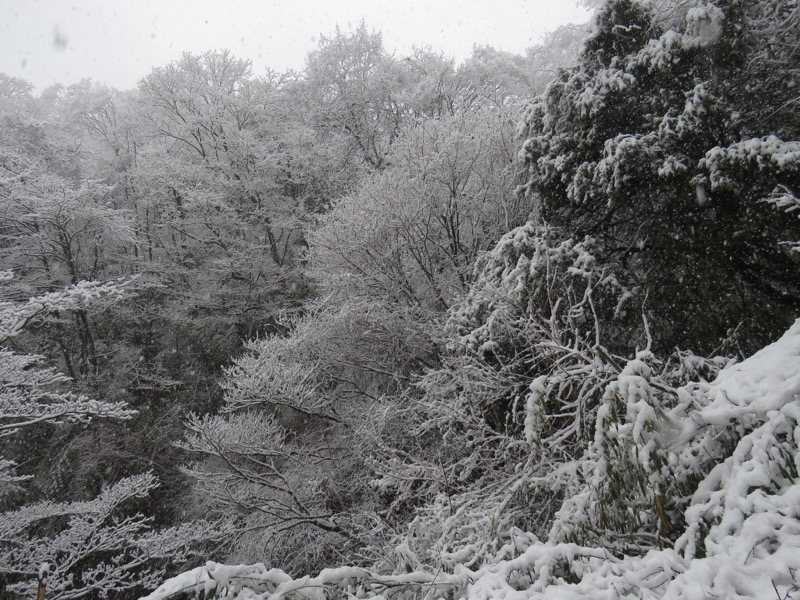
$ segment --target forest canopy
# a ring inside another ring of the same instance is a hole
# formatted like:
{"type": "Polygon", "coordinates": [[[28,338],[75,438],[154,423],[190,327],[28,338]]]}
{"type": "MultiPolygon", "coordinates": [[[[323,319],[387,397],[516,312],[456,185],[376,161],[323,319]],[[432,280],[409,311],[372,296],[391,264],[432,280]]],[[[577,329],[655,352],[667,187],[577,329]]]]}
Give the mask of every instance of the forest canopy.
{"type": "Polygon", "coordinates": [[[189,54],[143,78],[136,90],[121,92],[86,82],[34,96],[26,83],[0,74],[0,380],[0,595],[30,597],[45,574],[48,598],[384,598],[575,598],[792,597],[799,592],[800,472],[800,117],[800,4],[782,0],[608,0],[599,5],[589,29],[563,28],[520,57],[480,46],[460,65],[426,47],[396,58],[365,25],[321,39],[302,73],[254,75],[248,61],[225,51],[189,54]]]}

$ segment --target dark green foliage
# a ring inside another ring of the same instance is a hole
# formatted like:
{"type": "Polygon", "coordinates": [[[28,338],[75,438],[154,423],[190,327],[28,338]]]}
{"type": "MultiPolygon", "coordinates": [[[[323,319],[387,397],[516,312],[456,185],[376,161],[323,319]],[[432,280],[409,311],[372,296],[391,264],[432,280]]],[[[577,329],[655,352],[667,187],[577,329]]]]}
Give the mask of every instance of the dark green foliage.
{"type": "Polygon", "coordinates": [[[604,5],[595,18],[596,28],[585,42],[583,58],[584,62],[590,56],[596,59],[598,65],[603,69],[611,66],[620,59],[641,49],[654,34],[654,24],[649,10],[635,0],[615,0],[604,5]]]}
{"type": "Polygon", "coordinates": [[[748,354],[774,337],[791,322],[800,304],[797,273],[800,257],[781,243],[800,238],[800,222],[769,205],[770,194],[782,189],[793,198],[800,185],[793,146],[778,143],[800,137],[800,118],[786,109],[796,94],[798,52],[772,49],[797,48],[799,33],[787,25],[788,19],[774,3],[735,2],[692,9],[679,30],[662,30],[657,20],[637,2],[614,0],[599,13],[596,30],[587,43],[578,68],[564,74],[529,111],[524,151],[529,173],[527,193],[543,219],[576,234],[594,236],[602,249],[600,260],[620,264],[629,274],[628,286],[637,287],[656,325],[657,347],[668,350],[676,345],[708,352],[735,338],[736,351],[748,354]],[[761,143],[769,136],[777,136],[775,143],[761,143]]]}

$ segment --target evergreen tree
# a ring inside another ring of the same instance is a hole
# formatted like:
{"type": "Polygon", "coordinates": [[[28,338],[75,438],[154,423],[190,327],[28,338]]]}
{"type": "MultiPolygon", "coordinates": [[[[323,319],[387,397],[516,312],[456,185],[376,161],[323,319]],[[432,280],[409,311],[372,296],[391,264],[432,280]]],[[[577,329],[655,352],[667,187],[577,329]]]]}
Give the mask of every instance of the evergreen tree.
{"type": "Polygon", "coordinates": [[[526,191],[542,219],[580,236],[591,235],[601,244],[601,261],[620,263],[629,273],[629,281],[656,325],[656,348],[668,350],[675,345],[707,352],[733,341],[735,350],[747,354],[784,330],[800,303],[797,273],[800,258],[783,243],[800,238],[800,223],[774,208],[794,206],[798,187],[797,140],[800,136],[800,121],[790,107],[795,101],[798,60],[798,32],[784,3],[756,1],[705,3],[689,9],[680,23],[667,30],[648,7],[633,0],[614,0],[602,8],[577,68],[566,72],[527,113],[523,151],[529,175],[526,191]]]}

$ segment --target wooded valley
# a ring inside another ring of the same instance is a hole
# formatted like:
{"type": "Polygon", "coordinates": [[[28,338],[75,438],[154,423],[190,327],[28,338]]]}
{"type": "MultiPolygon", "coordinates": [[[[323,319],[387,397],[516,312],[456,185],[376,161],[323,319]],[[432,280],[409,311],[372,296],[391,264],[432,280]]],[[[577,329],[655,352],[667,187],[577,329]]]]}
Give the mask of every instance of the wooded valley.
{"type": "Polygon", "coordinates": [[[795,0],[606,0],[589,25],[560,28],[522,56],[480,46],[461,64],[427,47],[396,57],[366,24],[322,38],[301,72],[254,74],[247,59],[223,50],[184,57],[147,75],[134,90],[117,91],[88,81],[35,94],[27,81],[0,76],[0,598],[32,598],[45,574],[48,600],[87,598],[327,599],[336,598],[799,598],[800,590],[800,100],[800,4],[795,0]]]}

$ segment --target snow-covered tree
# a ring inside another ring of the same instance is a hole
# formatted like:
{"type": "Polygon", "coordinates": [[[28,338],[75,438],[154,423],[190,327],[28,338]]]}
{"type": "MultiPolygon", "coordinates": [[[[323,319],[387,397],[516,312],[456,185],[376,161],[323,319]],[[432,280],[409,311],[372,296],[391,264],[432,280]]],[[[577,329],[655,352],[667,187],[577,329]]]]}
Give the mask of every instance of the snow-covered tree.
{"type": "Polygon", "coordinates": [[[369,31],[363,21],[353,32],[345,33],[337,29],[332,37],[321,37],[318,49],[308,55],[303,89],[314,117],[313,126],[329,135],[340,136],[350,149],[344,151],[370,170],[379,169],[383,166],[390,147],[408,113],[408,106],[402,102],[402,91],[408,72],[397,59],[389,55],[383,46],[381,34],[369,31]]]}
{"type": "Polygon", "coordinates": [[[660,17],[645,4],[634,0],[611,1],[598,12],[595,31],[588,37],[579,67],[565,73],[527,113],[522,154],[529,171],[528,196],[542,219],[576,233],[594,236],[603,248],[603,260],[618,262],[629,271],[632,285],[644,292],[655,324],[656,346],[666,351],[675,344],[706,352],[726,343],[748,354],[786,327],[786,311],[798,307],[797,258],[783,242],[795,243],[799,235],[797,221],[771,206],[790,207],[798,184],[795,154],[800,125],[790,109],[796,100],[797,30],[789,25],[797,10],[782,2],[679,3],[660,17]]]}
{"type": "Polygon", "coordinates": [[[3,513],[0,522],[0,591],[6,597],[16,598],[31,597],[36,593],[38,575],[45,568],[47,575],[46,597],[56,600],[92,597],[106,597],[151,587],[163,577],[166,564],[184,561],[196,546],[207,539],[215,524],[198,522],[161,530],[153,530],[152,519],[130,509],[145,498],[159,485],[151,473],[121,480],[111,486],[94,499],[80,502],[37,502],[3,513]]]}
{"type": "MultiPolygon", "coordinates": [[[[29,327],[54,315],[107,307],[120,301],[128,292],[124,281],[101,284],[84,282],[22,302],[4,299],[0,303],[0,447],[0,496],[4,510],[0,516],[0,593],[14,597],[33,595],[42,564],[49,568],[48,598],[76,598],[121,592],[157,581],[163,574],[163,566],[175,559],[177,551],[188,552],[188,547],[208,538],[212,525],[204,523],[155,532],[150,519],[139,513],[131,514],[125,506],[148,495],[158,485],[152,474],[129,478],[113,484],[92,500],[80,502],[55,502],[47,500],[26,503],[25,483],[32,478],[30,466],[24,471],[5,454],[14,438],[38,427],[72,423],[88,423],[97,419],[131,420],[135,413],[125,403],[96,400],[68,389],[70,379],[51,367],[43,367],[44,357],[16,353],[8,348],[29,327]]],[[[0,275],[3,292],[7,292],[14,275],[4,270],[0,275]]],[[[21,448],[14,453],[28,458],[39,450],[21,448]]]]}
{"type": "Polygon", "coordinates": [[[594,240],[559,239],[559,231],[530,223],[505,235],[494,249],[478,260],[474,281],[465,297],[450,310],[440,345],[447,349],[440,368],[430,369],[418,385],[422,397],[410,403],[402,415],[410,429],[404,445],[384,449],[385,453],[377,460],[381,490],[396,511],[421,503],[403,541],[423,562],[434,558],[449,569],[460,563],[474,566],[495,553],[513,527],[541,535],[547,528],[568,483],[575,475],[574,466],[592,438],[595,412],[604,388],[613,377],[616,358],[605,346],[624,330],[614,320],[624,321],[624,313],[637,314],[629,294],[617,281],[614,270],[596,260],[594,240]]]}
{"type": "MultiPolygon", "coordinates": [[[[167,583],[150,597],[167,598],[183,589],[242,599],[255,595],[349,597],[580,598],[791,597],[800,590],[797,544],[797,401],[800,391],[797,271],[797,118],[797,3],[767,0],[645,2],[610,0],[600,10],[577,67],[564,71],[527,113],[521,130],[531,221],[503,236],[494,248],[477,219],[465,230],[480,240],[463,265],[453,266],[446,235],[435,228],[442,205],[431,180],[444,179],[432,138],[399,177],[404,137],[396,138],[378,174],[327,214],[317,238],[310,236],[312,265],[319,265],[328,304],[311,318],[295,321],[285,337],[255,342],[226,385],[233,418],[218,423],[241,431],[250,414],[270,440],[254,438],[265,453],[298,451],[294,444],[362,437],[371,447],[359,457],[377,476],[376,517],[393,529],[373,539],[392,541],[366,550],[374,568],[337,568],[299,579],[262,565],[227,567],[210,563],[167,583]],[[389,375],[361,378],[368,366],[389,367],[410,347],[415,360],[402,363],[426,372],[385,388],[389,375]],[[389,356],[367,342],[393,316],[405,345],[389,356]],[[286,425],[320,423],[317,436],[304,439],[286,425]],[[378,397],[360,404],[365,394],[341,395],[343,379],[378,397]],[[352,411],[365,406],[362,429],[352,428],[352,411]],[[412,313],[424,323],[419,331],[410,327],[412,313]]],[[[510,64],[487,49],[486,64],[510,64]]],[[[458,203],[462,225],[473,204],[458,203]]],[[[229,459],[241,469],[252,457],[229,459]]]]}
{"type": "Polygon", "coordinates": [[[450,305],[457,294],[465,290],[471,277],[472,265],[478,253],[490,247],[499,236],[525,218],[524,209],[514,194],[513,147],[514,109],[486,109],[433,120],[423,120],[403,129],[388,155],[389,167],[364,183],[357,191],[340,201],[321,221],[321,226],[309,234],[311,267],[325,290],[342,296],[385,301],[390,305],[417,307],[423,310],[441,311],[450,305]]]}
{"type": "MultiPolygon", "coordinates": [[[[191,316],[208,329],[207,337],[219,339],[223,354],[230,354],[238,344],[237,334],[252,335],[279,312],[279,305],[291,303],[304,289],[295,267],[302,238],[301,218],[305,210],[301,198],[292,196],[287,174],[289,157],[285,156],[276,83],[252,76],[249,62],[221,51],[196,55],[186,54],[173,64],[156,69],[141,81],[142,117],[154,139],[140,152],[134,176],[147,204],[148,231],[152,239],[154,260],[174,288],[177,317],[191,316]]],[[[142,268],[153,269],[152,259],[142,268]]]]}
{"type": "MultiPolygon", "coordinates": [[[[495,597],[579,599],[590,597],[672,599],[711,596],[748,600],[771,595],[789,599],[800,590],[798,539],[797,403],[800,392],[800,322],[796,322],[780,339],[739,364],[713,364],[688,355],[661,373],[652,368],[652,355],[639,354],[605,382],[588,452],[567,474],[576,484],[552,501],[558,509],[546,539],[512,527],[481,560],[474,560],[476,544],[442,548],[428,556],[417,556],[408,545],[397,546],[394,558],[399,565],[394,574],[349,566],[297,578],[263,564],[227,566],[211,562],[165,582],[146,599],[167,600],[185,593],[212,592],[222,600],[244,600],[258,593],[299,600],[317,593],[330,597],[384,598],[388,591],[394,598],[411,599],[434,590],[439,595],[478,600],[495,597]],[[598,529],[610,525],[645,529],[596,537],[598,529]],[[680,490],[678,510],[660,494],[667,489],[680,490]],[[672,387],[682,377],[689,383],[672,387]],[[675,378],[662,376],[669,370],[675,378]]],[[[491,536],[498,512],[488,512],[475,528],[462,536],[491,536]]],[[[456,501],[444,521],[430,521],[440,527],[464,517],[464,507],[456,501]]],[[[499,506],[500,514],[516,501],[510,488],[504,488],[510,502],[499,506]]],[[[521,481],[536,484],[543,480],[519,475],[521,481]]]]}
{"type": "Polygon", "coordinates": [[[399,392],[430,351],[420,326],[411,330],[407,321],[376,305],[364,303],[337,308],[319,306],[307,315],[287,323],[287,333],[249,342],[245,354],[237,358],[222,383],[225,402],[219,415],[190,417],[185,438],[180,444],[194,459],[186,472],[195,479],[195,495],[214,513],[233,518],[239,529],[232,556],[238,561],[251,561],[260,557],[295,573],[327,564],[366,560],[364,556],[383,544],[387,530],[379,515],[366,458],[379,436],[382,414],[391,403],[386,397],[399,392]]]}

